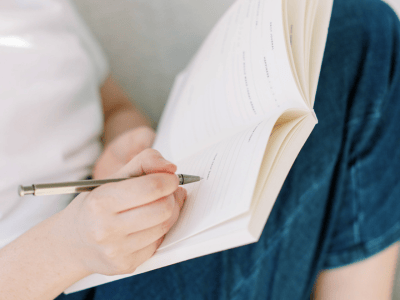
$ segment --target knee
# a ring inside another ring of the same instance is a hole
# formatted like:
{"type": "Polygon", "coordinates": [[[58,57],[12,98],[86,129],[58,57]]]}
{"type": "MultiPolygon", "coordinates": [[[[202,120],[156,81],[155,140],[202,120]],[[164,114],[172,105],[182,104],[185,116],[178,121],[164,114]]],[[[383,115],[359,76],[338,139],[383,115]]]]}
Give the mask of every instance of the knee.
{"type": "Polygon", "coordinates": [[[396,14],[390,6],[386,3],[380,0],[363,0],[362,3],[358,9],[359,11],[359,18],[362,18],[360,23],[364,25],[366,32],[371,36],[378,36],[385,37],[389,38],[398,37],[399,29],[399,20],[396,14]]]}
{"type": "Polygon", "coordinates": [[[333,60],[340,60],[343,66],[354,71],[350,72],[352,76],[361,72],[366,72],[365,68],[378,68],[382,72],[392,76],[400,70],[400,59],[397,58],[400,54],[400,23],[396,14],[389,5],[380,0],[335,0],[332,14],[330,30],[327,43],[327,54],[333,57],[333,60]]]}
{"type": "Polygon", "coordinates": [[[379,0],[335,0],[334,4],[325,53],[323,66],[320,77],[325,79],[325,89],[336,96],[335,99],[342,99],[342,107],[354,107],[354,118],[379,112],[385,109],[387,103],[393,103],[395,98],[391,94],[397,94],[400,87],[400,23],[394,11],[385,3],[379,0]]]}
{"type": "Polygon", "coordinates": [[[331,25],[333,23],[337,29],[343,29],[360,35],[363,39],[364,43],[369,43],[371,39],[375,39],[380,38],[389,40],[399,36],[399,20],[396,14],[390,6],[381,0],[335,0],[333,9],[331,25]]]}

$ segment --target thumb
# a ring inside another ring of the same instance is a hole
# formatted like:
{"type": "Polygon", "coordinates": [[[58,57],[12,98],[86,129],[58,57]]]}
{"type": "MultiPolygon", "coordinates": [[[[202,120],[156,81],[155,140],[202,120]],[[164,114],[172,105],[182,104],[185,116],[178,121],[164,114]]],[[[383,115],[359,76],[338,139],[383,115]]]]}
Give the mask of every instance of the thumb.
{"type": "Polygon", "coordinates": [[[147,174],[158,173],[168,173],[172,174],[176,172],[177,166],[164,158],[157,150],[148,148],[137,155],[128,163],[110,178],[130,177],[143,175],[147,174]]]}
{"type": "Polygon", "coordinates": [[[132,130],[129,130],[123,133],[112,142],[108,148],[117,159],[122,162],[126,163],[139,153],[145,149],[151,147],[154,141],[155,137],[155,131],[148,127],[144,126],[143,127],[139,127],[132,130]]]}

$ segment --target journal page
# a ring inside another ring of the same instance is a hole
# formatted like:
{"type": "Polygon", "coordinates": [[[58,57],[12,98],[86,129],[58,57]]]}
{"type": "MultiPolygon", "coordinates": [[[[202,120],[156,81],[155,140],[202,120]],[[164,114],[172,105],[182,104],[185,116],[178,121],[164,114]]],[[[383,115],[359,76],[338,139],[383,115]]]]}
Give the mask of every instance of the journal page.
{"type": "Polygon", "coordinates": [[[333,0],[324,0],[318,2],[315,19],[314,23],[309,56],[310,56],[310,68],[309,79],[311,99],[311,106],[315,105],[314,104],[321,66],[327,38],[329,25],[332,11],[333,4],[333,0]]]}
{"type": "Polygon", "coordinates": [[[277,118],[272,118],[251,126],[244,130],[197,153],[190,157],[178,162],[178,173],[189,174],[195,174],[204,178],[199,182],[184,186],[188,190],[188,195],[177,222],[167,235],[161,247],[166,247],[233,218],[248,211],[251,205],[254,190],[267,143],[277,118]]]}
{"type": "MultiPolygon", "coordinates": [[[[168,142],[157,141],[170,149],[174,160],[182,159],[210,146],[225,137],[233,134],[245,128],[251,124],[255,124],[272,116],[279,115],[288,108],[298,108],[307,109],[294,81],[287,55],[282,18],[282,0],[237,0],[214,28],[186,70],[187,76],[175,101],[173,111],[161,126],[168,124],[168,142]]],[[[167,139],[163,135],[159,139],[167,139]]]]}
{"type": "Polygon", "coordinates": [[[292,72],[295,78],[298,88],[301,92],[303,99],[307,104],[308,94],[308,79],[306,76],[306,70],[305,66],[306,58],[305,52],[306,24],[309,20],[306,19],[308,4],[316,1],[308,0],[283,0],[283,18],[284,22],[286,43],[288,50],[288,54],[292,69],[292,72]]]}
{"type": "Polygon", "coordinates": [[[305,101],[311,109],[315,99],[316,90],[325,47],[329,24],[332,8],[333,0],[285,0],[284,6],[285,14],[284,13],[286,28],[286,41],[291,53],[289,56],[291,60],[293,72],[305,101]]]}

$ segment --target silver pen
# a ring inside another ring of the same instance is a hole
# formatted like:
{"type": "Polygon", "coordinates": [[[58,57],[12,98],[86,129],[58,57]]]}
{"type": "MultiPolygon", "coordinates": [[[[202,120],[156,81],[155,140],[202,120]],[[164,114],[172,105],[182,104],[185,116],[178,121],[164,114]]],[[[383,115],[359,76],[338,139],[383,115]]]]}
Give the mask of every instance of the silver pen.
{"type": "MultiPolygon", "coordinates": [[[[133,177],[125,178],[108,179],[98,180],[85,180],[69,182],[54,183],[40,184],[34,184],[27,186],[19,185],[18,192],[21,197],[27,195],[42,196],[47,195],[51,195],[72,194],[90,191],[101,185],[108,183],[122,181],[140,176],[131,176],[133,177]]],[[[198,176],[182,174],[176,174],[179,179],[179,185],[182,185],[194,182],[200,181],[202,178],[198,176]]]]}

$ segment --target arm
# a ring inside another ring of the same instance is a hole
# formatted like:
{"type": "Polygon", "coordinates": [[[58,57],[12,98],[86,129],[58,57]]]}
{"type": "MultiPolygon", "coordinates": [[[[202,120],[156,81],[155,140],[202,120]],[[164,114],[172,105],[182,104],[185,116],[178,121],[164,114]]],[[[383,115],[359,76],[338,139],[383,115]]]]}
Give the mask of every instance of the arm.
{"type": "Polygon", "coordinates": [[[144,173],[144,176],[102,186],[89,193],[82,193],[73,200],[67,208],[36,226],[8,245],[0,250],[0,283],[1,299],[7,300],[30,299],[53,299],[67,287],[78,280],[92,273],[111,275],[132,273],[136,267],[152,256],[160,244],[165,234],[177,219],[186,194],[184,189],[178,187],[178,178],[173,174],[176,170],[176,166],[164,160],[157,151],[149,149],[138,155],[116,174],[117,177],[127,177],[144,173]]]}
{"type": "Polygon", "coordinates": [[[399,247],[399,243],[396,244],[381,252],[363,261],[333,270],[324,271],[320,273],[316,281],[315,292],[315,300],[343,299],[362,300],[388,300],[392,299],[392,292],[399,247]]]}
{"type": "Polygon", "coordinates": [[[105,82],[101,90],[104,118],[104,127],[103,140],[105,147],[104,151],[97,162],[93,172],[94,178],[104,178],[109,176],[114,173],[127,163],[136,155],[145,149],[152,146],[155,136],[155,131],[151,129],[149,120],[135,107],[113,79],[110,76],[105,82]]]}
{"type": "Polygon", "coordinates": [[[103,141],[106,146],[115,138],[125,132],[135,128],[146,127],[150,128],[150,122],[147,117],[136,108],[128,98],[121,88],[110,75],[105,81],[101,89],[101,94],[104,118],[104,130],[103,141]]]}
{"type": "MultiPolygon", "coordinates": [[[[92,273],[114,274],[131,273],[140,264],[149,258],[159,245],[162,237],[176,219],[185,196],[185,190],[177,187],[177,179],[173,176],[165,174],[156,174],[160,177],[140,177],[144,181],[133,189],[132,184],[120,183],[102,187],[88,194],[84,193],[75,198],[65,210],[42,222],[2,249],[0,249],[0,283],[1,299],[11,300],[26,299],[53,299],[74,282],[92,273]],[[146,236],[141,237],[141,246],[133,249],[133,244],[127,245],[127,228],[123,228],[124,220],[123,215],[129,216],[131,223],[129,227],[130,234],[148,228],[146,236]],[[101,203],[104,207],[116,200],[108,195],[121,195],[132,210],[116,214],[95,205],[101,203]],[[145,197],[150,201],[140,209],[135,209],[145,197]],[[155,189],[145,191],[144,186],[153,186],[155,189]],[[126,256],[126,251],[130,251],[130,255],[126,256]],[[150,214],[152,217],[142,219],[150,214]],[[142,197],[136,196],[142,192],[142,197]]],[[[137,155],[142,150],[151,146],[155,135],[147,120],[131,103],[112,79],[108,77],[101,91],[105,124],[103,138],[106,148],[96,165],[97,176],[106,177],[121,169],[115,176],[126,177],[130,175],[145,173],[174,173],[177,167],[164,160],[158,152],[149,150],[137,155]]]]}

